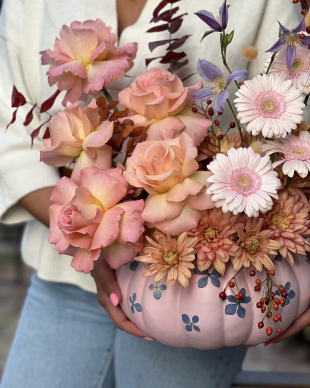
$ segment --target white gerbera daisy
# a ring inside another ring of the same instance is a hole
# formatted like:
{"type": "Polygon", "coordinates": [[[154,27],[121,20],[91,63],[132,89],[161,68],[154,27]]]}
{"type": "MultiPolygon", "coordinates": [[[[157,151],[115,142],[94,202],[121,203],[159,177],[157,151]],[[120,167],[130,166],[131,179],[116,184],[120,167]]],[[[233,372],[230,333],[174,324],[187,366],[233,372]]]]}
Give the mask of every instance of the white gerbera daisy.
{"type": "Polygon", "coordinates": [[[272,197],[278,199],[277,191],[281,185],[277,172],[274,171],[269,157],[260,155],[254,152],[252,148],[231,148],[226,155],[220,154],[216,154],[216,159],[208,165],[209,170],[214,174],[206,180],[212,184],[207,190],[207,194],[211,194],[217,208],[221,207],[223,212],[231,211],[235,214],[243,212],[250,217],[259,217],[259,212],[265,213],[272,208],[273,204],[272,197]]]}
{"type": "Polygon", "coordinates": [[[284,157],[280,160],[272,164],[274,168],[275,167],[283,163],[284,163],[282,169],[284,174],[290,176],[288,177],[293,177],[295,170],[303,179],[307,176],[310,170],[310,133],[306,131],[299,132],[299,137],[289,134],[287,138],[282,138],[276,141],[268,141],[264,144],[262,148],[266,155],[270,155],[274,153],[281,153],[284,157]]]}
{"type": "MultiPolygon", "coordinates": [[[[286,52],[285,48],[282,49],[277,53],[269,71],[269,74],[280,77],[284,80],[292,80],[294,86],[300,90],[304,95],[308,95],[310,92],[310,50],[302,47],[297,45],[296,50],[296,56],[294,61],[289,71],[287,68],[285,52],[286,52]]],[[[270,63],[271,55],[265,65],[265,70],[266,72],[270,63]]]]}
{"type": "Polygon", "coordinates": [[[256,77],[248,81],[244,81],[244,85],[236,92],[237,97],[234,101],[236,106],[241,124],[248,123],[247,127],[247,131],[255,136],[262,132],[264,137],[286,137],[287,133],[291,133],[303,119],[304,98],[301,92],[293,86],[291,80],[284,81],[279,77],[264,74],[256,77]]]}

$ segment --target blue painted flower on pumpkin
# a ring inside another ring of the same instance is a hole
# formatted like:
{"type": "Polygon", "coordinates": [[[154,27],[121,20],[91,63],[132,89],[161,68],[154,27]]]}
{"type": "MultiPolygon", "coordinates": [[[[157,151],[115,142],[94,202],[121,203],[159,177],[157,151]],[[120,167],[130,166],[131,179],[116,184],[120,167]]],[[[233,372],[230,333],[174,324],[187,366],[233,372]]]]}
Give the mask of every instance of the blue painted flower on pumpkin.
{"type": "Polygon", "coordinates": [[[207,86],[191,93],[191,97],[193,97],[199,103],[207,101],[208,99],[215,98],[214,107],[215,110],[222,112],[224,108],[225,103],[229,96],[227,88],[233,81],[242,81],[246,79],[249,74],[247,70],[235,71],[230,74],[226,80],[221,70],[215,65],[205,60],[198,60],[197,65],[197,70],[202,79],[207,82],[207,86]]]}
{"type": "Polygon", "coordinates": [[[283,260],[282,255],[278,254],[275,258],[274,260],[280,262],[284,261],[283,260]]]}
{"type": "Polygon", "coordinates": [[[228,315],[234,315],[237,311],[237,315],[241,318],[244,318],[246,314],[246,310],[245,309],[241,304],[247,304],[251,301],[251,297],[247,296],[246,297],[246,292],[244,288],[240,289],[244,296],[243,298],[239,300],[235,300],[234,295],[228,295],[227,298],[230,303],[226,305],[225,310],[225,314],[228,315]]]}
{"type": "Polygon", "coordinates": [[[198,280],[198,287],[200,288],[204,288],[206,287],[208,283],[208,281],[209,277],[213,286],[219,288],[220,286],[220,281],[219,279],[221,276],[220,272],[219,274],[214,268],[213,270],[210,274],[208,271],[209,270],[201,271],[199,269],[197,265],[194,270],[194,273],[197,275],[207,275],[198,280]]]}
{"type": "Polygon", "coordinates": [[[149,287],[150,290],[153,291],[154,291],[153,294],[154,298],[158,300],[160,299],[162,295],[162,291],[165,291],[167,289],[166,285],[162,284],[159,284],[159,281],[158,281],[154,283],[156,284],[151,284],[149,287]]]}
{"type": "Polygon", "coordinates": [[[185,314],[182,314],[182,320],[185,325],[185,329],[188,331],[192,331],[193,329],[198,332],[200,332],[200,328],[196,325],[195,324],[199,322],[199,317],[196,315],[192,317],[192,320],[190,320],[189,316],[185,314]]]}
{"type": "MultiPolygon", "coordinates": [[[[284,297],[285,303],[284,307],[290,303],[290,300],[294,298],[295,297],[295,293],[292,289],[291,291],[291,283],[289,282],[288,281],[285,285],[285,289],[288,294],[288,295],[285,299],[284,297]]],[[[275,293],[275,294],[279,296],[281,296],[280,292],[277,289],[275,293]]],[[[279,285],[280,287],[283,285],[279,285]]]]}
{"type": "Polygon", "coordinates": [[[136,271],[136,268],[137,270],[139,264],[138,262],[134,260],[135,261],[130,262],[130,268],[132,271],[136,271]]]}
{"type": "Polygon", "coordinates": [[[220,32],[226,29],[228,21],[228,11],[229,5],[226,4],[227,0],[224,0],[223,4],[222,5],[219,10],[219,18],[215,18],[213,14],[208,11],[204,10],[199,11],[195,13],[200,19],[208,25],[211,29],[210,31],[206,31],[202,38],[202,40],[207,36],[213,33],[214,32],[220,32]]]}
{"type": "Polygon", "coordinates": [[[139,303],[135,303],[136,299],[136,293],[134,293],[132,299],[129,295],[129,300],[131,304],[131,311],[134,315],[136,309],[137,312],[141,312],[142,311],[142,307],[139,303]]]}
{"type": "Polygon", "coordinates": [[[275,42],[273,46],[268,49],[267,52],[276,52],[280,51],[285,46],[285,52],[287,68],[289,71],[294,62],[296,57],[296,47],[303,46],[301,47],[307,48],[310,43],[310,36],[307,36],[302,39],[300,37],[300,32],[304,31],[306,30],[305,23],[304,17],[301,22],[297,26],[291,30],[289,30],[278,22],[279,23],[282,34],[279,39],[275,42]]]}

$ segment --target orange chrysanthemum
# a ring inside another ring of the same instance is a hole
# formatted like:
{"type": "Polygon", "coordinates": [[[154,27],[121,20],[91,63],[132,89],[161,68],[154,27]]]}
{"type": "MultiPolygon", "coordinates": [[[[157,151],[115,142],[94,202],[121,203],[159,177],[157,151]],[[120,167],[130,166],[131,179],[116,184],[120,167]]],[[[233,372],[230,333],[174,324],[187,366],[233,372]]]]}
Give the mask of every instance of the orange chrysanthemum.
{"type": "Polygon", "coordinates": [[[191,276],[191,270],[195,267],[192,262],[195,258],[195,246],[199,238],[188,238],[187,232],[183,232],[178,238],[174,237],[171,237],[169,233],[155,232],[152,239],[146,236],[149,245],[145,247],[136,260],[145,263],[150,264],[146,272],[144,272],[143,276],[149,276],[157,273],[155,277],[155,282],[159,281],[167,272],[167,285],[170,286],[177,280],[183,287],[187,287],[189,283],[188,280],[191,276]]]}
{"type": "Polygon", "coordinates": [[[237,227],[237,230],[239,239],[237,243],[239,247],[234,255],[233,264],[235,270],[238,270],[243,267],[248,267],[252,264],[258,271],[262,271],[264,265],[266,269],[270,270],[274,268],[272,258],[276,255],[278,250],[282,247],[281,243],[273,239],[274,232],[269,229],[261,231],[263,223],[263,218],[258,219],[256,218],[251,218],[246,225],[245,230],[241,227],[237,227]]]}
{"type": "Polygon", "coordinates": [[[216,131],[216,137],[213,133],[209,142],[203,141],[198,147],[198,154],[197,161],[202,161],[209,157],[214,157],[219,152],[219,148],[214,146],[218,144],[218,136],[222,134],[223,138],[220,142],[220,152],[226,154],[230,148],[237,148],[241,147],[241,141],[240,134],[236,132],[233,132],[227,135],[225,135],[223,131],[219,128],[216,131]]]}
{"type": "Polygon", "coordinates": [[[225,272],[226,265],[232,253],[236,251],[237,245],[232,241],[232,237],[236,232],[236,223],[238,220],[239,216],[234,215],[230,212],[224,213],[219,209],[215,208],[211,210],[203,211],[200,223],[197,228],[189,232],[188,231],[189,236],[198,238],[198,242],[195,248],[198,250],[197,257],[197,264],[200,271],[208,269],[212,264],[219,273],[224,274],[225,272]]]}
{"type": "Polygon", "coordinates": [[[288,190],[282,191],[279,195],[279,200],[275,201],[273,208],[265,215],[269,223],[269,227],[274,233],[274,238],[282,244],[282,248],[278,251],[285,259],[286,257],[292,266],[294,263],[294,258],[292,253],[306,254],[306,251],[310,251],[310,244],[306,238],[310,236],[310,231],[308,228],[310,225],[309,214],[310,210],[310,206],[305,196],[302,191],[296,188],[289,188],[288,190]]]}

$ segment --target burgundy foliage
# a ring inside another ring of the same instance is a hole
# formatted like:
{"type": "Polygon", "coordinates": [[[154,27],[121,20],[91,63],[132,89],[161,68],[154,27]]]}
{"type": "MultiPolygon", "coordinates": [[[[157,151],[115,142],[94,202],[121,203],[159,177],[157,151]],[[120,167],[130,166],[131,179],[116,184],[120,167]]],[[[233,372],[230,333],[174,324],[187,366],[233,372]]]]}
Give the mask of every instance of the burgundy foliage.
{"type": "Polygon", "coordinates": [[[35,104],[28,113],[25,120],[23,124],[25,126],[29,125],[33,118],[33,110],[36,108],[37,104],[35,104]]]}
{"type": "Polygon", "coordinates": [[[188,63],[188,59],[180,61],[187,56],[184,51],[180,52],[175,51],[183,45],[190,35],[186,35],[180,38],[173,38],[171,35],[177,32],[181,28],[183,21],[183,16],[188,15],[185,13],[175,17],[180,7],[172,7],[173,4],[182,0],[161,0],[153,13],[153,17],[150,22],[153,23],[162,23],[157,26],[153,27],[146,31],[149,33],[156,32],[167,31],[168,39],[152,42],[149,43],[149,48],[151,52],[160,46],[168,44],[166,54],[160,57],[146,58],[146,66],[148,66],[153,60],[161,58],[160,64],[169,64],[169,71],[174,72],[180,69],[188,63]],[[170,6],[170,9],[164,10],[165,6],[170,6]]]}
{"type": "Polygon", "coordinates": [[[40,109],[40,113],[43,113],[49,110],[53,105],[56,99],[60,92],[58,89],[53,95],[43,102],[40,109]]]}
{"type": "MultiPolygon", "coordinates": [[[[23,123],[24,126],[28,126],[32,122],[33,118],[33,112],[35,108],[39,109],[41,113],[46,113],[53,105],[57,97],[61,93],[58,89],[53,95],[43,102],[41,107],[38,107],[36,102],[35,104],[29,103],[33,106],[28,113],[23,123]]],[[[16,108],[12,114],[12,118],[9,124],[7,125],[6,130],[12,124],[16,121],[16,117],[18,108],[28,103],[26,99],[23,94],[19,92],[15,86],[13,86],[12,96],[12,100],[11,104],[13,108],[16,108]]],[[[34,138],[39,134],[40,130],[44,125],[50,121],[51,117],[49,113],[50,117],[48,120],[43,123],[31,133],[31,144],[33,145],[34,138]]],[[[49,133],[49,129],[47,128],[44,135],[44,139],[48,138],[50,137],[49,133]]]]}

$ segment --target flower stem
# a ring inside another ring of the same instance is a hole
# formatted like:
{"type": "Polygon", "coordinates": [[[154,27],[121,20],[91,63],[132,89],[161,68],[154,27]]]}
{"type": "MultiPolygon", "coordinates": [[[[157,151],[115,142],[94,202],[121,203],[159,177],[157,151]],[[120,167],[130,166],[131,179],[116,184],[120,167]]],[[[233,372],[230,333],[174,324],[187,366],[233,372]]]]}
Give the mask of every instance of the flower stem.
{"type": "MultiPolygon", "coordinates": [[[[224,48],[222,42],[221,45],[221,49],[222,61],[224,65],[230,74],[232,74],[232,72],[229,67],[227,63],[226,54],[226,49],[224,48]]],[[[240,87],[237,81],[234,81],[238,89],[240,89],[240,87]]],[[[223,31],[223,40],[224,42],[225,35],[225,31],[223,31]]]]}
{"type": "MultiPolygon", "coordinates": [[[[107,89],[104,86],[101,90],[101,91],[104,95],[108,101],[108,102],[112,102],[113,100],[107,89]]],[[[115,106],[114,111],[118,111],[117,106],[116,108],[115,106]]]]}
{"type": "Polygon", "coordinates": [[[242,144],[245,148],[245,145],[244,140],[242,135],[241,126],[239,120],[237,118],[230,102],[228,98],[227,100],[228,104],[232,112],[234,117],[237,124],[237,125],[241,139],[242,143],[242,144]]]}
{"type": "Polygon", "coordinates": [[[276,54],[276,52],[274,53],[273,54],[270,61],[269,65],[266,72],[266,76],[268,74],[272,64],[274,61],[276,54]]]}

